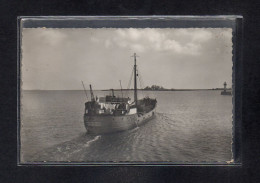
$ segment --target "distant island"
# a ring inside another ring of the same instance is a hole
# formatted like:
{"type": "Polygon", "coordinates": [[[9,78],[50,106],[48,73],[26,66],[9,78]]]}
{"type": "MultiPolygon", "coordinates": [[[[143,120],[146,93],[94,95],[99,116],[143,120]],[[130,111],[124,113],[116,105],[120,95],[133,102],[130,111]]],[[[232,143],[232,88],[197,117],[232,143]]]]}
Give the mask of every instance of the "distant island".
{"type": "Polygon", "coordinates": [[[175,90],[173,89],[167,89],[161,86],[153,85],[150,87],[148,86],[143,89],[144,90],[153,90],[160,91],[171,90],[175,90]]]}
{"type": "Polygon", "coordinates": [[[210,89],[173,89],[175,88],[168,89],[161,86],[156,85],[152,85],[151,87],[148,86],[143,89],[143,90],[152,91],[188,91],[203,90],[212,90],[210,89]]]}

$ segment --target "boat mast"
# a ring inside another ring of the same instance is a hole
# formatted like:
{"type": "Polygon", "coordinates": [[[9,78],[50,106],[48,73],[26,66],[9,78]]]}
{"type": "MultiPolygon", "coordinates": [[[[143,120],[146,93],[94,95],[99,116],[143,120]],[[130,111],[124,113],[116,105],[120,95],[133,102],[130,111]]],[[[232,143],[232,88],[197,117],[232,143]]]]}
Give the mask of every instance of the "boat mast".
{"type": "Polygon", "coordinates": [[[137,71],[136,58],[137,56],[135,52],[134,55],[131,57],[134,57],[134,98],[135,104],[137,107],[137,71]]]}
{"type": "Polygon", "coordinates": [[[90,85],[90,89],[91,97],[91,101],[95,101],[95,99],[92,88],[91,83],[90,85]]]}

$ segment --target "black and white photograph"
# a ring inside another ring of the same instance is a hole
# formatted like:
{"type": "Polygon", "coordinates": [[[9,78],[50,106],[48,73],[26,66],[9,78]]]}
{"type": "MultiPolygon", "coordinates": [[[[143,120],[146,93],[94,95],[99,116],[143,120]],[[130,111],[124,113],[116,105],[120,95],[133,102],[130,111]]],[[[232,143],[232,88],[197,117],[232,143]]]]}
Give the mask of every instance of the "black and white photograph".
{"type": "Polygon", "coordinates": [[[138,28],[134,27],[124,28],[73,28],[55,28],[40,26],[36,28],[20,28],[20,35],[20,130],[20,155],[20,163],[97,163],[137,162],[148,163],[164,162],[177,163],[231,163],[233,157],[232,153],[233,99],[233,53],[232,28],[227,27],[175,28],[138,28]]]}

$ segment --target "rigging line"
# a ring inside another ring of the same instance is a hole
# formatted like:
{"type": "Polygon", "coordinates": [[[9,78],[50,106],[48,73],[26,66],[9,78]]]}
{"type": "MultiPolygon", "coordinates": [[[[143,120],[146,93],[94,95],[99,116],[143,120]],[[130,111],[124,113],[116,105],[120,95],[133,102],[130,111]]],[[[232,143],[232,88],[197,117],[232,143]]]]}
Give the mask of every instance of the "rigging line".
{"type": "MultiPolygon", "coordinates": [[[[145,87],[146,85],[145,84],[141,73],[139,71],[140,78],[143,86],[143,90],[145,87]]],[[[143,91],[143,93],[146,93],[146,96],[150,96],[149,95],[144,89],[143,91]]],[[[154,95],[154,97],[155,97],[155,96],[154,95]]]]}
{"type": "Polygon", "coordinates": [[[127,88],[126,94],[129,98],[129,90],[132,80],[134,71],[134,67],[133,67],[130,79],[128,83],[127,88]]]}
{"type": "Polygon", "coordinates": [[[140,74],[139,75],[139,79],[141,88],[143,89],[144,87],[142,80],[142,78],[140,74]]]}
{"type": "Polygon", "coordinates": [[[86,91],[83,81],[81,81],[83,86],[84,90],[87,100],[88,100],[87,92],[86,91]]]}
{"type": "Polygon", "coordinates": [[[121,89],[121,95],[123,99],[123,94],[122,89],[121,80],[119,80],[121,89]]]}
{"type": "Polygon", "coordinates": [[[143,91],[143,89],[141,85],[140,77],[138,77],[140,83],[140,87],[142,95],[143,99],[144,98],[143,91]]]}
{"type": "Polygon", "coordinates": [[[143,79],[140,71],[139,72],[140,77],[143,87],[145,87],[143,79]]]}
{"type": "Polygon", "coordinates": [[[133,68],[132,70],[129,82],[128,83],[127,88],[128,90],[131,84],[133,73],[133,68]]]}
{"type": "Polygon", "coordinates": [[[130,79],[128,83],[128,87],[126,88],[129,88],[131,83],[133,74],[134,68],[132,70],[130,79]]]}
{"type": "Polygon", "coordinates": [[[138,71],[138,78],[140,83],[140,87],[143,99],[144,98],[143,85],[142,87],[141,79],[140,75],[141,77],[139,70],[138,71]]]}
{"type": "Polygon", "coordinates": [[[139,73],[140,83],[143,90],[145,86],[142,78],[141,72],[139,70],[138,75],[139,73]]]}

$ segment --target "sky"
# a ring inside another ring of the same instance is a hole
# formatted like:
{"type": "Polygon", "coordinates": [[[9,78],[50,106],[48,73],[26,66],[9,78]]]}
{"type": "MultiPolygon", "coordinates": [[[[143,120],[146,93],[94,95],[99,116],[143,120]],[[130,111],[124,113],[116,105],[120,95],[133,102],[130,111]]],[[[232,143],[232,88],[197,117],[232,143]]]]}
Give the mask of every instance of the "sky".
{"type": "Polygon", "coordinates": [[[184,89],[201,89],[222,88],[225,80],[230,88],[232,81],[232,29],[228,28],[148,28],[144,29],[124,28],[120,29],[112,28],[101,28],[97,29],[87,28],[58,28],[54,29],[50,28],[24,28],[22,31],[22,56],[21,63],[22,89],[27,90],[82,90],[81,80],[87,85],[92,84],[93,89],[116,89],[120,88],[120,79],[123,88],[127,88],[134,63],[133,54],[137,53],[137,65],[139,73],[142,78],[144,86],[159,85],[165,88],[184,89]]]}

